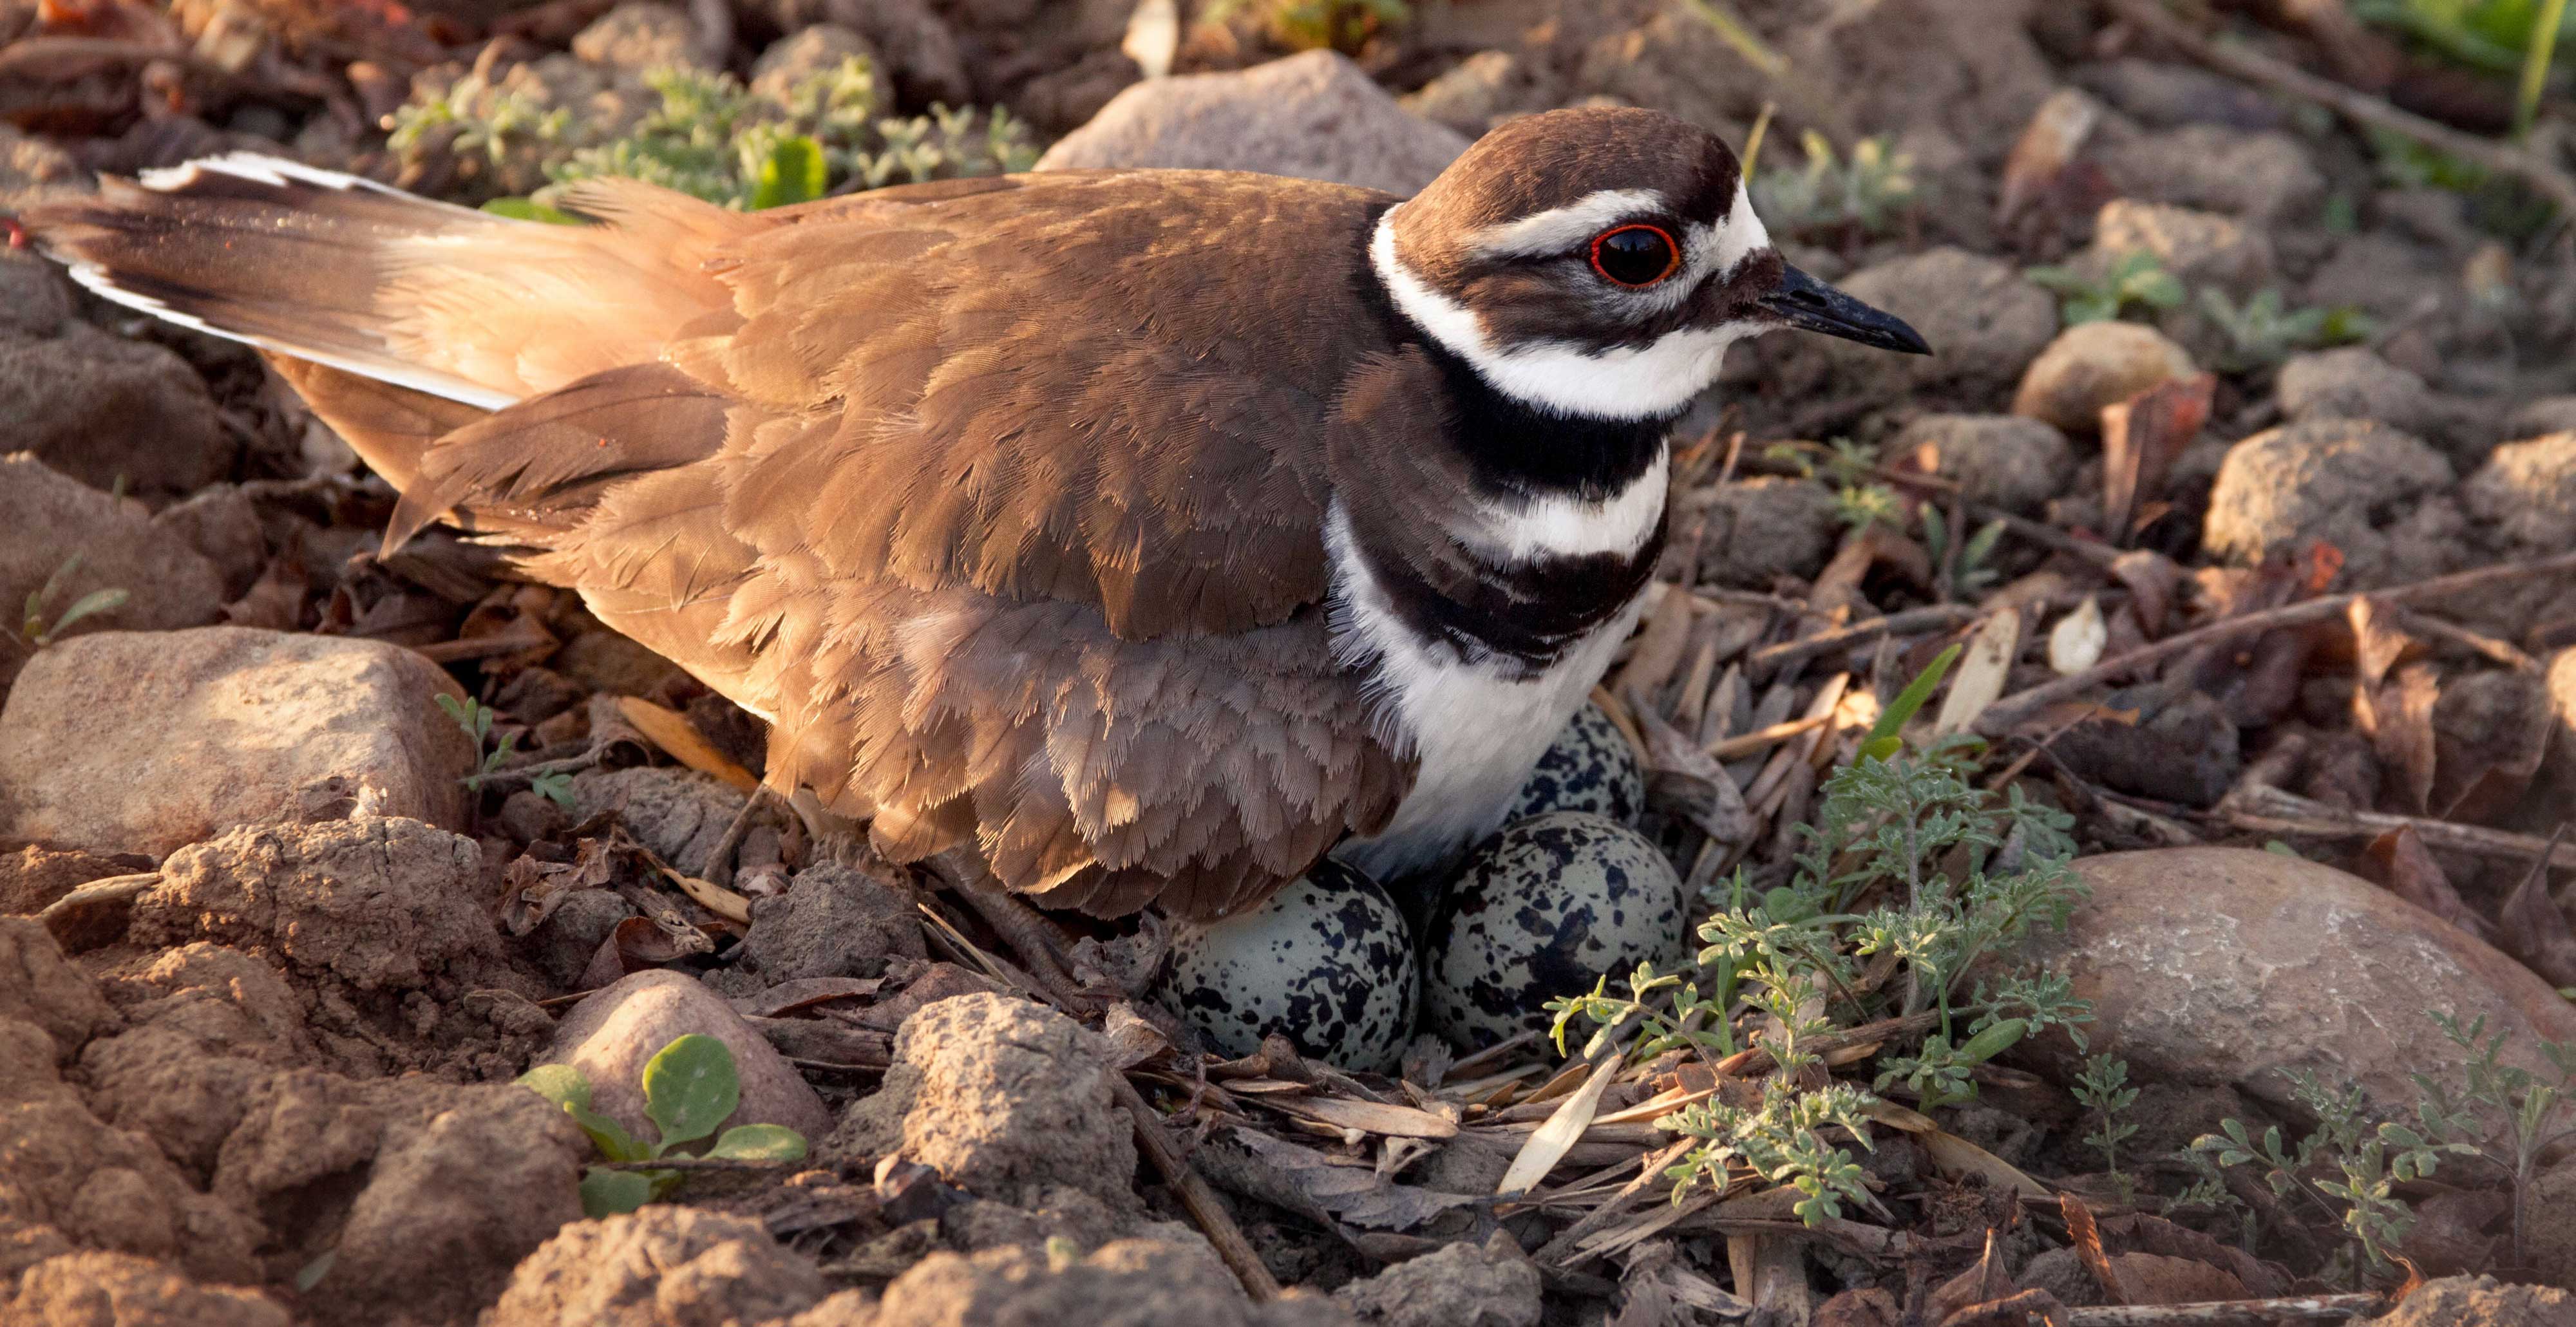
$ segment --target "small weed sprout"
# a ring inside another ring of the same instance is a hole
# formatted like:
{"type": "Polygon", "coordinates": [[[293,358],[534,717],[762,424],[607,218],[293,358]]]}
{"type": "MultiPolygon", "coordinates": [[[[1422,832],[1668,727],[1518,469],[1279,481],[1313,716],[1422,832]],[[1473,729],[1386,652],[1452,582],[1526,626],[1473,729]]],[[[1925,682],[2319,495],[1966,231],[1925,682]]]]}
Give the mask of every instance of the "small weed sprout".
{"type": "MultiPolygon", "coordinates": [[[[709,1137],[739,1104],[739,1084],[732,1052],[720,1039],[691,1033],[673,1041],[652,1057],[641,1073],[647,1113],[659,1136],[649,1145],[631,1135],[614,1120],[591,1109],[592,1083],[576,1068],[559,1064],[537,1066],[516,1081],[571,1115],[609,1163],[625,1165],[680,1157],[785,1162],[800,1160],[807,1154],[807,1140],[793,1129],[771,1124],[746,1124],[727,1129],[705,1151],[691,1155],[673,1149],[709,1137]]],[[[672,1191],[684,1172],[657,1168],[617,1169],[607,1165],[589,1166],[579,1188],[586,1215],[595,1218],[631,1211],[672,1191]]]]}
{"type": "Polygon", "coordinates": [[[111,612],[125,604],[131,596],[124,588],[99,589],[83,595],[48,620],[54,600],[60,596],[85,559],[77,551],[66,558],[37,590],[31,591],[24,604],[19,631],[9,633],[15,641],[31,653],[57,641],[68,628],[81,621],[111,612]]]}
{"type": "Polygon", "coordinates": [[[1758,209],[1788,234],[1819,239],[1851,236],[1870,237],[1889,233],[1917,204],[1912,157],[1891,148],[1885,138],[1864,138],[1853,144],[1848,160],[1840,157],[1827,137],[1811,130],[1800,137],[1806,160],[1797,168],[1782,167],[1760,172],[1752,184],[1758,209]]]}
{"type": "Polygon", "coordinates": [[[1330,49],[1355,55],[1378,33],[1410,21],[1411,7],[1407,0],[1209,0],[1201,14],[1206,21],[1222,24],[1246,16],[1266,38],[1290,50],[1330,49]]]}
{"type": "Polygon", "coordinates": [[[2125,1198],[2134,1197],[2134,1185],[2130,1177],[2118,1168],[2118,1146],[2137,1134],[2139,1126],[2118,1118],[2135,1103],[2140,1091],[2128,1085],[2126,1061],[2103,1055],[2088,1056],[2072,1090],[2077,1102],[2095,1115],[2096,1125],[2082,1140],[2102,1153],[2106,1170],[2125,1198]]]}
{"type": "Polygon", "coordinates": [[[2502,1170],[2511,1181],[2513,1262],[2524,1266],[2529,1196],[2541,1155],[2576,1133],[2576,1046],[2542,1040],[2539,1047],[2557,1076],[2555,1082],[2498,1060],[2508,1034],[2501,1030],[2488,1037],[2483,1013],[2464,1025],[2456,1014],[2436,1013],[2431,1015],[2446,1037],[2469,1054],[2462,1089],[2454,1094],[2423,1073],[2410,1074],[2422,1092],[2417,1112],[2428,1133],[2460,1142],[2476,1155],[2502,1170]],[[2501,1149],[2484,1141],[2500,1132],[2510,1138],[2510,1145],[2501,1149]]]}
{"type": "MultiPolygon", "coordinates": [[[[489,782],[504,775],[503,767],[515,753],[516,734],[504,732],[496,742],[491,736],[495,712],[470,697],[460,700],[442,692],[432,697],[442,710],[472,739],[480,756],[479,769],[459,780],[469,789],[479,791],[489,782]]],[[[569,811],[574,806],[570,773],[556,770],[528,774],[531,789],[569,811]]]]}
{"type": "Polygon", "coordinates": [[[2024,275],[2034,283],[2060,296],[2062,320],[2068,325],[2117,319],[2136,308],[2159,312],[2181,306],[2186,292],[2181,282],[2163,269],[2153,253],[2133,251],[2120,255],[2100,278],[2067,266],[2046,266],[2029,269],[2024,275]]]}
{"type": "Polygon", "coordinates": [[[2220,366],[2235,373],[2275,367],[2295,351],[2365,341],[2376,329],[2375,321],[2355,307],[2286,309],[2280,290],[2265,287],[2238,305],[2217,289],[2205,288],[2198,292],[2199,310],[2226,336],[2230,350],[2220,366]]]}
{"type": "Polygon", "coordinates": [[[2000,570],[1991,564],[2007,528],[2002,520],[1991,521],[1969,534],[1954,552],[1948,519],[1941,510],[1927,504],[1922,511],[1924,548],[1936,567],[1948,566],[1952,591],[1961,596],[1973,595],[1994,585],[2000,578],[2000,570]]]}
{"type": "Polygon", "coordinates": [[[1802,1194],[1796,1210],[1811,1225],[1871,1202],[1858,1165],[1837,1137],[1870,1147],[1865,1121],[1877,1098],[1857,1085],[1821,1078],[1829,1037],[1865,1021],[1922,1014],[1932,1026],[1915,1054],[1879,1056],[1876,1092],[1900,1083],[1928,1108],[1974,1098],[1973,1068],[2045,1026],[2073,1024],[2090,1016],[2062,978],[2014,973],[1962,996],[1960,981],[1982,958],[2012,949],[2036,925],[2060,925],[2084,890],[2071,871],[2070,817],[2012,795],[1999,803],[1966,781],[1968,738],[1909,752],[1898,730],[1930,699],[1958,652],[1953,646],[1888,705],[1850,763],[1824,784],[1821,814],[1789,884],[1757,893],[1740,870],[1698,932],[1705,943],[1688,971],[1665,973],[1643,964],[1614,996],[1606,976],[1588,993],[1550,1001],[1559,1050],[1578,1019],[1598,1026],[1583,1054],[1597,1055],[1633,1032],[1625,1053],[1646,1058],[1682,1049],[1711,1063],[1755,1047],[1737,1020],[1765,1028],[1758,1045],[1775,1065],[1758,1103],[1707,1099],[1657,1121],[1698,1144],[1664,1174],[1676,1200],[1702,1185],[1717,1193],[1744,1182],[1790,1186],[1802,1194]]]}

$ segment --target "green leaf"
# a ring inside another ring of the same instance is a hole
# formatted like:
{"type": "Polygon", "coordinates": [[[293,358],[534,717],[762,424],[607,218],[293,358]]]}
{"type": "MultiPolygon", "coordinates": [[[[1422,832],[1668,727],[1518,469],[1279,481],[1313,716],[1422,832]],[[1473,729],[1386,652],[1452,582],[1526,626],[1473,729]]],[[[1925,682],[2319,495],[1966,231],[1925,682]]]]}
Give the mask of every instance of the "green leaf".
{"type": "Polygon", "coordinates": [[[1961,652],[1961,646],[1955,644],[1947,648],[1888,705],[1860,745],[1859,753],[1863,758],[1887,761],[1903,747],[1899,731],[1930,699],[1961,652]]]}
{"type": "Polygon", "coordinates": [[[533,776],[530,781],[531,789],[568,812],[575,808],[575,800],[572,788],[572,776],[566,772],[557,771],[533,776]]]}
{"type": "Polygon", "coordinates": [[[611,1170],[593,1167],[587,1171],[578,1188],[585,1214],[594,1219],[635,1211],[654,1197],[655,1181],[648,1172],[611,1170]]]}
{"type": "Polygon", "coordinates": [[[812,201],[823,196],[828,186],[827,162],[821,145],[810,136],[797,135],[779,139],[761,164],[748,204],[751,211],[812,201]]]}
{"type": "Polygon", "coordinates": [[[585,225],[581,218],[526,197],[501,197],[482,203],[481,210],[487,213],[512,219],[558,225],[585,225]]]}
{"type": "Polygon", "coordinates": [[[807,1141],[800,1133],[784,1126],[771,1124],[748,1124],[727,1129],[704,1155],[711,1158],[791,1162],[803,1159],[808,1151],[807,1141]]]}
{"type": "Polygon", "coordinates": [[[304,1265],[295,1275],[293,1283],[298,1293],[310,1293],[319,1282],[327,1276],[336,1260],[337,1249],[327,1250],[304,1265]]]}
{"type": "Polygon", "coordinates": [[[739,1091],[733,1055],[721,1040],[701,1034],[688,1034],[673,1041],[647,1062],[642,1079],[647,1099],[647,1113],[662,1133],[653,1155],[661,1155],[674,1145],[709,1136],[739,1105],[739,1091]]]}
{"type": "Polygon", "coordinates": [[[2178,306],[2185,300],[2185,290],[2181,282],[2169,273],[2160,270],[2149,273],[2140,273],[2124,284],[2124,292],[2131,297],[2154,308],[2167,310],[2178,306]]]}
{"type": "Polygon", "coordinates": [[[2029,1022],[2019,1017],[2000,1021],[1978,1033],[1959,1048],[1960,1057],[1970,1063],[1982,1063],[2014,1045],[2028,1033],[2029,1022]]]}
{"type": "MultiPolygon", "coordinates": [[[[586,1076],[576,1067],[563,1064],[545,1064],[534,1067],[515,1080],[517,1085],[527,1088],[564,1109],[587,1109],[591,1105],[593,1089],[586,1076]]],[[[443,701],[448,698],[443,695],[437,698],[443,701]]]]}
{"type": "Polygon", "coordinates": [[[111,611],[127,602],[130,596],[128,590],[116,588],[94,591],[77,601],[41,635],[36,638],[36,643],[43,644],[58,636],[68,627],[84,618],[111,611]]]}

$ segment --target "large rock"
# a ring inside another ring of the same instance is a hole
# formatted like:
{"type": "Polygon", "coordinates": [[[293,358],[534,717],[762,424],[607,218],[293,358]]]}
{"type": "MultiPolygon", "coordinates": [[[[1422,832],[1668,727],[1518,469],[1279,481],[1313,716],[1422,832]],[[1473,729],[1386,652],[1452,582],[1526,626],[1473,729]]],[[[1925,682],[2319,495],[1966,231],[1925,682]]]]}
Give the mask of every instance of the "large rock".
{"type": "Polygon", "coordinates": [[[1676,496],[1682,512],[1698,510],[1707,526],[1701,545],[1699,576],[1734,587],[1769,591],[1780,578],[1810,579],[1820,572],[1838,545],[1842,531],[1833,491],[1811,480],[1766,476],[1720,485],[1700,487],[1676,496]]]}
{"type": "Polygon", "coordinates": [[[2448,460],[2413,436],[2369,420],[2321,419],[2287,425],[2249,437],[2230,448],[2215,480],[2203,532],[2203,545],[2210,553],[2246,564],[2299,553],[2311,541],[2322,540],[2342,551],[2346,582],[2363,586],[2382,583],[2411,558],[2392,532],[2399,507],[2451,486],[2454,476],[2448,460]]]}
{"type": "Polygon", "coordinates": [[[823,1298],[827,1288],[813,1262],[779,1247],[757,1220],[656,1203],[631,1213],[568,1224],[518,1265],[500,1299],[481,1319],[482,1327],[695,1327],[723,1323],[770,1323],[804,1310],[823,1298]]]}
{"type": "Polygon", "coordinates": [[[2441,409],[2423,380],[2357,345],[2289,357],[2276,388],[2281,398],[2281,413],[2294,422],[2313,419],[2372,419],[2407,433],[2427,433],[2441,422],[2441,409]]]}
{"type": "MultiPolygon", "coordinates": [[[[124,603],[67,627],[67,636],[110,630],[161,630],[201,625],[217,620],[223,600],[221,575],[215,565],[173,535],[156,527],[138,502],[119,499],[54,470],[30,455],[0,456],[0,603],[8,626],[15,630],[25,605],[76,557],[78,562],[41,609],[48,625],[88,594],[108,590],[125,590],[124,603]]],[[[0,648],[0,695],[4,695],[27,659],[13,644],[0,648]]]]}
{"type": "Polygon", "coordinates": [[[367,817],[309,825],[251,825],[175,852],[163,863],[161,882],[136,899],[128,933],[137,944],[168,945],[202,938],[232,945],[311,973],[330,974],[362,990],[408,990],[426,987],[441,974],[471,972],[499,955],[499,936],[480,893],[480,850],[475,841],[408,818],[367,817]]]}
{"type": "Polygon", "coordinates": [[[35,1327],[290,1327],[292,1320],[286,1309],[256,1290],[194,1284],[164,1262],[122,1253],[82,1250],[53,1257],[29,1269],[18,1282],[14,1300],[0,1297],[0,1320],[35,1327]]]}
{"type": "Polygon", "coordinates": [[[21,674],[0,714],[0,836],[103,851],[166,852],[241,825],[343,815],[367,788],[380,812],[452,827],[462,823],[466,802],[459,780],[476,762],[472,740],[434,704],[434,696],[463,694],[442,669],[406,649],[378,642],[223,627],[164,633],[108,632],[76,637],[40,652],[21,674]]]}
{"type": "Polygon", "coordinates": [[[1336,1291],[1333,1298],[1369,1327],[1537,1327],[1541,1320],[1541,1277],[1536,1267],[1514,1249],[1490,1251],[1462,1241],[1392,1266],[1372,1277],[1352,1282],[1336,1291]]]}
{"type": "Polygon", "coordinates": [[[1015,1247],[990,1250],[967,1257],[941,1251],[920,1261],[889,1285],[872,1317],[852,1291],[836,1296],[793,1320],[793,1327],[949,1327],[962,1323],[999,1327],[1047,1327],[1051,1324],[1115,1323],[1120,1327],[1333,1327],[1351,1320],[1325,1300],[1300,1297],[1252,1305],[1227,1271],[1205,1247],[1138,1239],[1115,1242],[1079,1261],[1055,1266],[1044,1251],[1015,1247]]]}
{"type": "Polygon", "coordinates": [[[2533,552],[2556,553],[2576,546],[2576,432],[2561,432],[2497,447],[2485,463],[2464,485],[2462,495],[2469,513],[2501,540],[2533,552]]]}
{"type": "Polygon", "coordinates": [[[2011,409],[2014,414],[2040,420],[2070,435],[2092,437],[2101,429],[2101,410],[2170,380],[2188,378],[2197,371],[2188,351],[2153,328],[2130,322],[2106,320],[2077,324],[2060,333],[2032,362],[2021,380],[2011,409]]]}
{"type": "Polygon", "coordinates": [[[178,495],[229,477],[240,452],[197,372],[173,352],[155,344],[125,339],[72,319],[47,336],[0,338],[0,420],[8,420],[7,449],[26,451],[96,488],[107,489],[121,481],[131,491],[178,495]]]}
{"type": "Polygon", "coordinates": [[[0,1018],[0,1212],[23,1222],[51,1226],[78,1245],[174,1261],[193,1277],[255,1283],[261,1270],[252,1250],[260,1237],[257,1223],[230,1205],[196,1190],[152,1141],[130,1130],[110,1127],[93,1115],[55,1069],[56,1045],[43,1028],[0,1018]]]}
{"type": "Polygon", "coordinates": [[[581,1000],[563,1017],[552,1043],[537,1062],[569,1065],[582,1071],[593,1087],[593,1108],[618,1121],[634,1135],[649,1140],[657,1135],[645,1112],[641,1076],[648,1061],[672,1041],[687,1034],[707,1035],[724,1042],[733,1053],[740,1090],[740,1104],[724,1125],[767,1123],[792,1127],[811,1141],[819,1141],[832,1127],[832,1119],[818,1095],[757,1030],[707,987],[683,974],[661,969],[631,974],[581,1000]]]}
{"type": "Polygon", "coordinates": [[[2307,221],[2326,197],[2326,180],[2297,139],[2283,132],[2249,132],[2217,125],[2197,124],[2158,133],[2143,134],[2107,148],[2100,154],[2102,166],[2116,188],[2129,197],[2228,214],[2258,225],[2307,221]]]}
{"type": "Polygon", "coordinates": [[[1130,1183],[1137,1162],[1131,1124],[1114,1102],[1106,1053],[1098,1035],[1063,1015],[1025,999],[977,993],[928,1004],[901,1024],[883,1089],[849,1108],[830,1149],[844,1156],[900,1154],[933,1167],[948,1181],[977,1195],[1026,1206],[1043,1206],[1050,1189],[1073,1188],[1125,1213],[1137,1207],[1130,1183]]]}
{"type": "Polygon", "coordinates": [[[578,1191],[581,1163],[592,1154],[591,1144],[565,1112],[527,1089],[503,1083],[453,1088],[431,1083],[416,1092],[407,1110],[395,1107],[337,1242],[335,1256],[308,1300],[318,1320],[336,1327],[375,1327],[379,1324],[467,1323],[498,1296],[517,1263],[582,1214],[578,1191]]]}
{"type": "MultiPolygon", "coordinates": [[[[2027,952],[2037,962],[2072,979],[2074,996],[2095,1002],[2089,1050],[2127,1060],[2133,1080],[2225,1087],[2294,1117],[2288,1073],[2312,1070],[2332,1086],[2355,1082],[2382,1118],[2411,1118],[2418,1091],[2410,1072],[2456,1085],[2465,1056],[2432,1023],[2428,1011],[2487,1017],[2487,1034],[2506,1034],[2505,1060],[2541,1072],[2540,1040],[2576,1043],[2576,1008],[2520,963],[2358,877],[2294,857],[2257,850],[2195,847],[2112,854],[2080,860],[2075,869],[2093,891],[2062,932],[2038,933],[2027,952]]],[[[2071,1059],[2072,1046],[2060,1043],[2050,1053],[2071,1059]]]]}
{"type": "Polygon", "coordinates": [[[1915,418],[1897,435],[1892,454],[1911,460],[1930,473],[1959,483],[1966,500],[2031,515],[2065,491],[2075,471],[2074,452],[2064,432],[2040,420],[2016,416],[1935,414],[1915,418]]]}
{"type": "Polygon", "coordinates": [[[2275,266],[2270,244],[2263,234],[2230,217],[2193,209],[2129,199],[2115,199],[2098,212],[2093,250],[2078,261],[2086,266],[2106,267],[2124,253],[2143,252],[2154,256],[2162,268],[2191,288],[2212,284],[2242,298],[2272,282],[2275,266]]]}
{"type": "Polygon", "coordinates": [[[1468,140],[1455,131],[1410,114],[1342,55],[1317,50],[1241,71],[1174,77],[1140,83],[1121,92],[1090,122],[1063,138],[1039,160],[1038,170],[1101,167],[1167,167],[1240,170],[1339,182],[1408,196],[1420,190],[1466,148],[1468,140]]]}

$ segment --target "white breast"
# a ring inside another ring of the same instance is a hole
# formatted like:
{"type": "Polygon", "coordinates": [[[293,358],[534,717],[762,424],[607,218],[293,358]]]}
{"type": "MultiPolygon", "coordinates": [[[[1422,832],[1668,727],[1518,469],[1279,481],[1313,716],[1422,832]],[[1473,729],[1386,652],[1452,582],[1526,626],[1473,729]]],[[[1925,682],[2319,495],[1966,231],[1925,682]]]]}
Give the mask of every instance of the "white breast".
{"type": "MultiPolygon", "coordinates": [[[[1383,881],[1434,865],[1492,832],[1539,758],[1585,700],[1636,621],[1643,593],[1622,606],[1544,671],[1532,674],[1506,660],[1470,659],[1448,642],[1423,639],[1397,616],[1337,502],[1327,521],[1336,651],[1346,662],[1370,668],[1380,740],[1417,759],[1417,779],[1386,830],[1371,838],[1346,842],[1335,855],[1383,881]]],[[[1480,541],[1513,548],[1519,559],[1637,550],[1663,512],[1667,470],[1661,458],[1627,490],[1594,504],[1551,499],[1551,506],[1518,512],[1490,511],[1480,541]],[[1637,511],[1652,512],[1639,527],[1637,511]]]]}

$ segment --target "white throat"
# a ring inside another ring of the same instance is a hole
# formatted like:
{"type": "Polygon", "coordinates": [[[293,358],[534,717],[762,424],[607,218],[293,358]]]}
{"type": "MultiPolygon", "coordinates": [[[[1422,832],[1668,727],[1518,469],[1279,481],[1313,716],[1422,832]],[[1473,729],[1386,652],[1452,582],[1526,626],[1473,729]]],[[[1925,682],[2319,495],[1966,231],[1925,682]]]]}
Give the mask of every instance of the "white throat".
{"type": "MultiPolygon", "coordinates": [[[[1674,414],[1714,383],[1732,342],[1763,329],[1751,321],[1675,331],[1643,346],[1590,350],[1569,342],[1539,341],[1497,347],[1478,315],[1461,303],[1429,288],[1398,256],[1392,223],[1402,204],[1382,215],[1371,242],[1371,267],[1400,312],[1444,348],[1463,359],[1495,390],[1530,405],[1559,414],[1612,420],[1654,418],[1674,414]]],[[[1710,254],[1730,267],[1743,253],[1710,254]]]]}

